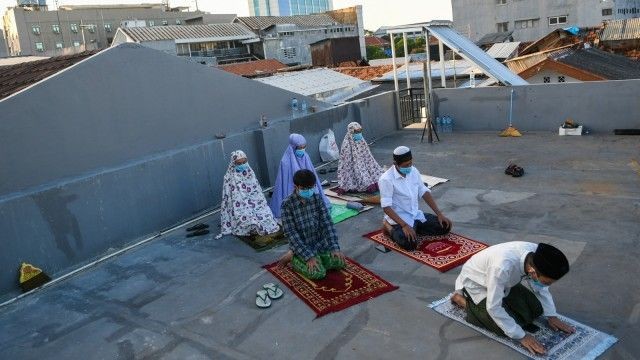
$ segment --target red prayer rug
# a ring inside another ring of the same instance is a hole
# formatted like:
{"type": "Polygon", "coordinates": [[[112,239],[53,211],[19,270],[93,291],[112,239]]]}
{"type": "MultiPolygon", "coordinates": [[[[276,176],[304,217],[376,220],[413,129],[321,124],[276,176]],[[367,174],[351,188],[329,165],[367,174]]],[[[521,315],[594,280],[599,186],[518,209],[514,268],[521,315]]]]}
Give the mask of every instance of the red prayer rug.
{"type": "Polygon", "coordinates": [[[408,251],[403,249],[381,230],[379,230],[363,235],[364,236],[388,248],[399,252],[419,262],[434,268],[441,272],[445,272],[462,264],[468,260],[474,254],[488,247],[486,244],[462,236],[454,233],[440,236],[419,236],[421,242],[418,248],[413,251],[408,251]]]}
{"type": "Polygon", "coordinates": [[[332,312],[336,312],[394,290],[399,289],[363,267],[349,258],[346,258],[346,268],[341,270],[328,270],[325,278],[317,281],[306,279],[292,269],[290,265],[279,266],[277,262],[263,266],[284,284],[310,307],[320,317],[332,312]]]}

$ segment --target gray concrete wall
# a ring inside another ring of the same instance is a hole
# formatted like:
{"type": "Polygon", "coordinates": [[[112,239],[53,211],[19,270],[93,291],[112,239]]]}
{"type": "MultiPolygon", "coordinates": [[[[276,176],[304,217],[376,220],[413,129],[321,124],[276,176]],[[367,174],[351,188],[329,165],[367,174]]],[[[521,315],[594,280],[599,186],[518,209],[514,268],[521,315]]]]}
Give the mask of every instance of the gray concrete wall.
{"type": "Polygon", "coordinates": [[[4,139],[0,144],[0,238],[4,239],[0,259],[0,299],[17,294],[17,270],[21,261],[33,263],[55,277],[81,264],[217,206],[220,201],[222,181],[232,150],[243,149],[263,186],[270,186],[291,132],[298,132],[308,137],[310,156],[319,162],[318,141],[325,130],[332,127],[340,143],[349,121],[362,121],[367,139],[377,138],[396,129],[394,98],[391,92],[322,112],[325,105],[306,99],[318,106],[320,112],[292,119],[287,106],[291,93],[247,79],[196,64],[137,45],[126,44],[105,51],[23,92],[0,101],[0,138],[4,139]],[[269,126],[259,128],[258,117],[265,113],[269,126]],[[215,139],[214,133],[226,132],[225,139],[215,139]]]}
{"type": "MultiPolygon", "coordinates": [[[[627,80],[623,81],[610,81],[575,83],[530,85],[514,87],[513,123],[521,131],[544,131],[557,132],[560,126],[568,117],[590,128],[595,132],[611,133],[615,128],[640,128],[640,96],[640,80],[627,80]]],[[[499,131],[506,127],[508,120],[510,87],[489,87],[470,89],[435,89],[435,115],[451,115],[454,119],[454,131],[473,131],[480,130],[499,131]]]]}

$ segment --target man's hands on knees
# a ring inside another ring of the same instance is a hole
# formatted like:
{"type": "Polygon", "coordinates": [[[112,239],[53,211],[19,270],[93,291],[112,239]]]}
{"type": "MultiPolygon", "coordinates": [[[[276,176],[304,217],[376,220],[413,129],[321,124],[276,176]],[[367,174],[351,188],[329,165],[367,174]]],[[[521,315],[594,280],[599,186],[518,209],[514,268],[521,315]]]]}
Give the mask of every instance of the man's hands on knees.
{"type": "Polygon", "coordinates": [[[523,346],[533,354],[545,354],[546,352],[545,348],[531,335],[526,333],[525,337],[520,340],[521,345],[523,346]]]}
{"type": "Polygon", "coordinates": [[[343,262],[345,262],[345,255],[340,251],[333,251],[332,253],[331,251],[331,256],[332,256],[338,259],[343,262]]]}
{"type": "Polygon", "coordinates": [[[411,242],[415,244],[417,240],[417,235],[413,227],[405,223],[406,224],[402,225],[402,230],[407,239],[411,242]]]}
{"type": "Polygon", "coordinates": [[[310,273],[312,273],[318,270],[319,270],[318,263],[316,257],[313,257],[306,261],[307,265],[307,268],[310,273]]]}
{"type": "Polygon", "coordinates": [[[558,331],[562,331],[566,333],[571,334],[575,332],[575,328],[569,325],[558,318],[554,316],[552,316],[547,319],[549,325],[553,330],[558,331]]]}
{"type": "Polygon", "coordinates": [[[451,229],[453,224],[451,220],[449,219],[441,213],[438,213],[437,215],[437,219],[440,225],[444,228],[449,230],[451,229]]]}

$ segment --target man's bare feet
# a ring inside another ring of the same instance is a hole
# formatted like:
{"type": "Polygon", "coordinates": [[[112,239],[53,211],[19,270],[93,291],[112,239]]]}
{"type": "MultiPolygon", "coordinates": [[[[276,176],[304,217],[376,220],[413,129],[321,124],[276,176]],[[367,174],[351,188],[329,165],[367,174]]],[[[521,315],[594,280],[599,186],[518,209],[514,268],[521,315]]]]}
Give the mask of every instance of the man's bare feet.
{"type": "Polygon", "coordinates": [[[290,250],[286,253],[279,259],[278,264],[280,266],[284,266],[288,264],[292,260],[293,256],[293,252],[290,250]]]}
{"type": "Polygon", "coordinates": [[[466,309],[466,299],[462,295],[458,293],[454,293],[451,297],[450,299],[452,303],[453,304],[458,306],[464,309],[465,307],[466,309]]]}

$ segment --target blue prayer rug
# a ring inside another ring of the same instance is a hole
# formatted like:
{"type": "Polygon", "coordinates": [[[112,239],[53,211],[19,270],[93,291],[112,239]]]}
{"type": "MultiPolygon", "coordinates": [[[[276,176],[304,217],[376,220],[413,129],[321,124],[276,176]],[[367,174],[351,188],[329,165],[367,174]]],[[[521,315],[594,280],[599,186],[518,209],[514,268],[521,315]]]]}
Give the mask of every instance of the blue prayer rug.
{"type": "Polygon", "coordinates": [[[547,354],[543,356],[537,356],[532,354],[517,341],[505,337],[501,337],[485,329],[473,325],[465,321],[466,312],[458,306],[453,305],[450,301],[451,293],[448,296],[429,305],[434,310],[444,316],[472,328],[488,337],[505,345],[532,359],[560,360],[581,359],[594,359],[603,353],[617,342],[617,338],[565,317],[559,316],[561,320],[573,326],[577,331],[573,334],[567,334],[559,331],[555,331],[548,327],[546,320],[540,318],[534,322],[541,328],[533,336],[545,347],[547,354]]]}

